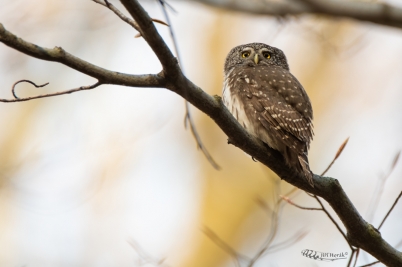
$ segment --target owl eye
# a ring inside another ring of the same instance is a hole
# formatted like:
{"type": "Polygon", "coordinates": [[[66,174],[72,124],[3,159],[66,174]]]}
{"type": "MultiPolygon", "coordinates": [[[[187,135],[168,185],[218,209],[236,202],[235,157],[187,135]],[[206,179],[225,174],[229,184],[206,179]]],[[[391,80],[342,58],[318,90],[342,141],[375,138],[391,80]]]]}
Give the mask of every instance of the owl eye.
{"type": "Polygon", "coordinates": [[[272,57],[271,56],[269,52],[263,52],[262,55],[266,58],[268,59],[272,57]]]}
{"type": "Polygon", "coordinates": [[[250,56],[250,52],[245,51],[247,52],[242,52],[242,58],[246,58],[250,56]]]}

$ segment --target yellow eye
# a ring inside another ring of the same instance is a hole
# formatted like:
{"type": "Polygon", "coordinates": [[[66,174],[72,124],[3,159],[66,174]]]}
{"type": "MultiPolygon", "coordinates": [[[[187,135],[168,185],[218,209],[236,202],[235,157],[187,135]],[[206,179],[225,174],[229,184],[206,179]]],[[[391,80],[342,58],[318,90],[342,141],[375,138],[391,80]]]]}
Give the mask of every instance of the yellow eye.
{"type": "Polygon", "coordinates": [[[269,52],[263,52],[263,56],[268,59],[272,57],[271,56],[269,52]]]}
{"type": "Polygon", "coordinates": [[[242,52],[242,58],[246,58],[250,56],[250,52],[245,51],[247,52],[242,52]]]}

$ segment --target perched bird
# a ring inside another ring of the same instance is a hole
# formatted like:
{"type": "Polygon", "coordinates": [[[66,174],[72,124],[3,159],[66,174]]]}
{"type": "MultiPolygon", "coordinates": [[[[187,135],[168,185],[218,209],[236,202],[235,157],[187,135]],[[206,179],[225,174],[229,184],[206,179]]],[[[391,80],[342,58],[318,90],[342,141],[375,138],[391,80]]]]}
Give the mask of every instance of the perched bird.
{"type": "Polygon", "coordinates": [[[280,49],[261,43],[251,43],[234,47],[229,53],[225,61],[224,70],[223,102],[235,118],[248,132],[261,140],[269,146],[282,154],[288,166],[293,167],[304,176],[312,187],[314,186],[307,156],[310,143],[313,137],[313,115],[311,103],[307,94],[297,79],[290,73],[288,63],[285,55],[280,49]]]}

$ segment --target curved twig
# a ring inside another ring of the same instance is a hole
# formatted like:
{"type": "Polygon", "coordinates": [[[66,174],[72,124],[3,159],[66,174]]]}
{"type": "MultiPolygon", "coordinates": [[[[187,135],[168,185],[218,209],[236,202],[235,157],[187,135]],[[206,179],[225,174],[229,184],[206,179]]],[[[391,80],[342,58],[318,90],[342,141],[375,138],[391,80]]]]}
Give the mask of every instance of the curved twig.
{"type": "Polygon", "coordinates": [[[88,90],[93,89],[103,84],[103,83],[99,82],[99,81],[92,85],[84,86],[64,91],[62,91],[54,93],[39,95],[30,97],[22,98],[16,97],[14,89],[15,85],[21,82],[27,82],[32,84],[36,87],[42,87],[48,84],[49,83],[43,84],[45,85],[38,86],[34,83],[28,80],[20,80],[13,85],[13,87],[12,91],[15,98],[13,99],[1,99],[0,97],[0,102],[8,103],[17,102],[22,102],[31,100],[36,99],[50,97],[62,95],[69,94],[80,91],[88,90]]]}
{"type": "Polygon", "coordinates": [[[12,91],[11,89],[13,95],[15,99],[21,99],[16,95],[15,90],[16,85],[22,82],[26,82],[31,84],[35,86],[37,88],[43,87],[49,84],[49,82],[46,83],[41,85],[37,85],[33,82],[32,81],[23,79],[24,80],[20,80],[14,83],[12,87],[12,91]]]}

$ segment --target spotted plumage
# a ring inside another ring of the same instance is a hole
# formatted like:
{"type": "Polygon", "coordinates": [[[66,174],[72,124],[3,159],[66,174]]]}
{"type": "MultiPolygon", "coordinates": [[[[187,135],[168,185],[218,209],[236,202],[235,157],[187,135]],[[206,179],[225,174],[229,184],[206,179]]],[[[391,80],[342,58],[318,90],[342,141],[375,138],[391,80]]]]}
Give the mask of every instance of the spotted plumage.
{"type": "Polygon", "coordinates": [[[279,49],[260,43],[251,43],[233,48],[229,53],[225,61],[224,74],[223,100],[228,109],[242,126],[251,134],[255,136],[272,148],[281,152],[289,166],[294,167],[305,176],[311,186],[314,186],[312,180],[312,173],[309,167],[307,155],[310,143],[313,137],[313,127],[312,122],[313,116],[311,103],[303,87],[291,73],[284,53],[279,49]]]}

